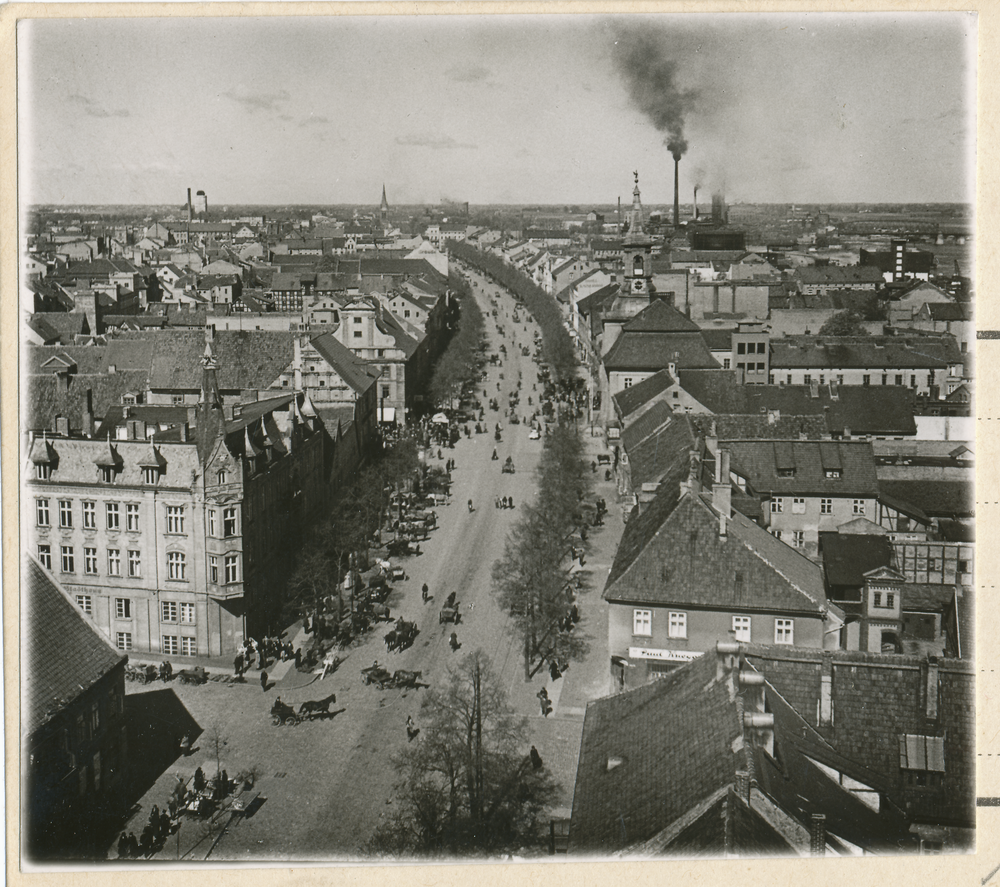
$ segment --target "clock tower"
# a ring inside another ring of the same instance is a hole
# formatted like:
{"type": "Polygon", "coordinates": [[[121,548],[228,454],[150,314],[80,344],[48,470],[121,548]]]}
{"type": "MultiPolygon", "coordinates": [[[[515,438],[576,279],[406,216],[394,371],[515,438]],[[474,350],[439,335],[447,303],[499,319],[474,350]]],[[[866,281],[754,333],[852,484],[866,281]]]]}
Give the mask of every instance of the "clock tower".
{"type": "Polygon", "coordinates": [[[635,180],[635,186],[633,192],[633,203],[628,215],[628,230],[622,246],[623,278],[621,289],[622,295],[638,296],[651,300],[655,289],[652,280],[652,252],[653,240],[643,232],[644,217],[638,184],[638,171],[633,173],[635,180]]]}

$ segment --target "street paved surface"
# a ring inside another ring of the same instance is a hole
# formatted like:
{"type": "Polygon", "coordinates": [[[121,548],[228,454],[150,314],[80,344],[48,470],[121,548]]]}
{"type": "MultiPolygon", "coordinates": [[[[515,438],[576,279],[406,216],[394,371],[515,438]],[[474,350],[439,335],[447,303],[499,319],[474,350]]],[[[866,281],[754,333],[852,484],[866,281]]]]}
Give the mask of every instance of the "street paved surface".
{"type": "MultiPolygon", "coordinates": [[[[190,756],[177,758],[146,792],[128,827],[138,834],[153,804],[163,807],[178,776],[189,779],[198,765],[210,776],[217,764],[207,736],[215,725],[227,739],[220,763],[230,776],[254,766],[260,772],[254,786],[243,791],[244,803],[259,796],[252,817],[223,815],[213,830],[195,818],[185,818],[180,831],[168,841],[157,858],[198,860],[325,859],[354,857],[393,805],[395,775],[390,758],[407,743],[405,724],[408,714],[420,725],[420,704],[427,690],[383,690],[363,685],[359,671],[377,659],[388,667],[418,670],[432,687],[444,681],[449,663],[480,647],[487,653],[509,691],[513,707],[528,718],[528,736],[562,788],[552,817],[569,817],[586,702],[610,692],[606,614],[600,596],[623,526],[612,484],[596,473],[590,499],[603,496],[611,508],[604,525],[589,532],[578,628],[590,641],[589,654],[553,683],[544,668],[525,682],[520,641],[490,595],[492,563],[501,555],[506,534],[523,504],[533,499],[543,440],[529,441],[527,425],[507,425],[502,409],[522,374],[520,417],[533,413],[538,395],[535,361],[520,354],[521,344],[531,348],[535,326],[521,311],[519,325],[512,324],[513,297],[472,272],[493,352],[504,342],[509,352],[501,367],[490,367],[481,388],[501,402],[501,413],[486,412],[491,431],[497,420],[503,424],[503,441],[496,445],[492,433],[465,437],[441,455],[456,460],[451,503],[438,509],[439,521],[419,556],[402,560],[408,578],[395,584],[389,602],[393,615],[417,622],[420,631],[411,649],[387,655],[382,639],[390,624],[377,627],[361,645],[348,651],[339,669],[323,678],[301,675],[284,663],[269,671],[275,685],[263,692],[254,672],[245,684],[215,681],[202,685],[128,685],[129,694],[173,692],[204,732],[190,756]],[[272,727],[268,713],[275,696],[295,706],[336,693],[332,716],[291,727],[272,727]],[[460,603],[462,622],[456,627],[439,624],[438,611],[452,590],[460,603]],[[535,693],[546,685],[555,710],[543,719],[535,693]],[[496,496],[513,496],[515,509],[496,509],[496,496]],[[500,467],[509,454],[517,467],[514,475],[502,475],[500,467]],[[452,653],[447,638],[456,629],[462,649],[452,653]],[[423,605],[419,588],[426,581],[434,599],[423,605]],[[499,319],[491,318],[490,294],[500,300],[499,319]],[[494,444],[500,459],[490,461],[494,444]]],[[[603,438],[583,430],[588,461],[606,451],[603,438]]],[[[436,447],[428,458],[437,463],[436,447]]]]}

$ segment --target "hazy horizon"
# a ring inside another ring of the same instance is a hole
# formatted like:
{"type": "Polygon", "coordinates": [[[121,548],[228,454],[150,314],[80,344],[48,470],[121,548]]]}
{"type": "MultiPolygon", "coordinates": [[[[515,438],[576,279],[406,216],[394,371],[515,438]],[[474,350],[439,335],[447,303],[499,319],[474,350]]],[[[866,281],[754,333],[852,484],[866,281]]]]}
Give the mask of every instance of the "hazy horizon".
{"type": "Polygon", "coordinates": [[[391,205],[438,205],[442,200],[477,205],[606,205],[631,201],[632,170],[638,170],[644,205],[672,205],[674,167],[669,144],[683,153],[679,169],[681,200],[688,205],[696,183],[705,197],[722,188],[729,203],[876,204],[970,203],[973,198],[975,134],[975,17],[972,13],[590,15],[250,17],[21,20],[18,26],[19,192],[30,205],[182,205],[188,187],[207,192],[210,209],[218,205],[377,205],[384,181],[391,205]],[[570,201],[557,195],[569,186],[577,193],[570,201]]]}

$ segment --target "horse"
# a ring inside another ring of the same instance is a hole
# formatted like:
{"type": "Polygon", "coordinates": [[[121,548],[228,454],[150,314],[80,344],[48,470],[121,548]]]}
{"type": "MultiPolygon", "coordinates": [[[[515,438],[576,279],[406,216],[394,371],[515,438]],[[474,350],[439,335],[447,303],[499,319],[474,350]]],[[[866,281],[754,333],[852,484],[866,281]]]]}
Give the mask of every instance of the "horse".
{"type": "Polygon", "coordinates": [[[307,701],[303,702],[298,713],[300,717],[317,715],[328,715],[329,711],[330,705],[336,703],[336,695],[332,694],[323,700],[307,701]]]}
{"type": "Polygon", "coordinates": [[[399,641],[399,632],[395,629],[391,629],[384,637],[384,641],[388,652],[392,652],[398,645],[399,641]]]}

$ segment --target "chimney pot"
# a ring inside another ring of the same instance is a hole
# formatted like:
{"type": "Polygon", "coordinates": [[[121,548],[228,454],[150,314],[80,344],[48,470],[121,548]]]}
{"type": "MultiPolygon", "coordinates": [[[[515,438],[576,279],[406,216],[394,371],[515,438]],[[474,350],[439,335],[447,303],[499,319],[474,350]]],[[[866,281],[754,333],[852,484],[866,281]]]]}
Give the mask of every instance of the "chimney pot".
{"type": "Polygon", "coordinates": [[[813,857],[821,857],[825,856],[826,842],[825,815],[813,813],[810,818],[810,855],[813,857]]]}

